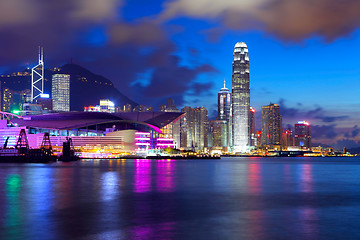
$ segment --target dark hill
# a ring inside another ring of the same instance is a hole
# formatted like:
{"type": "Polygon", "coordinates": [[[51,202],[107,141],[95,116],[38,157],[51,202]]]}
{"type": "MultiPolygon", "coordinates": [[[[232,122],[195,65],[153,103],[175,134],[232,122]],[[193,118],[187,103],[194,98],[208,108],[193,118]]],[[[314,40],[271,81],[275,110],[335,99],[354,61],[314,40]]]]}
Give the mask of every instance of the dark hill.
{"type": "Polygon", "coordinates": [[[70,98],[71,110],[75,110],[82,111],[84,106],[93,105],[98,105],[100,99],[109,99],[114,102],[116,106],[122,106],[129,103],[134,106],[138,104],[131,100],[116,89],[111,81],[102,76],[97,75],[82,67],[78,65],[74,64],[67,64],[62,67],[58,73],[70,74],[70,79],[71,83],[70,88],[70,98]]]}
{"type": "MultiPolygon", "coordinates": [[[[136,107],[137,104],[115,88],[112,82],[104,77],[93,73],[86,69],[76,64],[67,64],[62,67],[55,70],[53,69],[46,69],[44,75],[44,84],[45,92],[51,94],[51,86],[52,88],[51,80],[53,74],[70,74],[70,103],[72,111],[83,111],[84,106],[94,105],[98,105],[100,99],[109,99],[114,102],[116,106],[121,106],[129,103],[136,107]]],[[[19,91],[27,89],[30,89],[31,79],[31,70],[25,70],[24,72],[7,75],[3,75],[1,78],[2,88],[7,87],[15,91],[19,91]]]]}

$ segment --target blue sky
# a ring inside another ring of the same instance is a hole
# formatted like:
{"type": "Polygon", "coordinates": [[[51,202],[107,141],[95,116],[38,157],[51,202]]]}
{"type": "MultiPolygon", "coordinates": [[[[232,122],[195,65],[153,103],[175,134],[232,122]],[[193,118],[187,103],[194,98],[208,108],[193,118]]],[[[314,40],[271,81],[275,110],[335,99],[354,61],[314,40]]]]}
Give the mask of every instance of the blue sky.
{"type": "Polygon", "coordinates": [[[218,90],[222,87],[224,78],[231,89],[232,55],[235,42],[244,41],[248,45],[250,58],[251,104],[256,110],[259,124],[261,107],[271,102],[280,104],[284,125],[292,125],[299,120],[309,120],[313,127],[313,141],[340,147],[344,144],[349,147],[359,145],[360,109],[360,2],[353,0],[341,4],[336,0],[303,1],[267,0],[226,0],[219,2],[208,0],[193,1],[189,0],[156,1],[136,0],[116,0],[70,1],[52,2],[14,0],[0,3],[0,53],[0,72],[19,70],[36,62],[37,45],[44,45],[46,65],[50,67],[62,65],[70,59],[94,72],[109,78],[126,95],[138,102],[152,105],[156,108],[169,97],[173,97],[177,106],[204,106],[208,108],[210,117],[215,117],[218,90]]]}

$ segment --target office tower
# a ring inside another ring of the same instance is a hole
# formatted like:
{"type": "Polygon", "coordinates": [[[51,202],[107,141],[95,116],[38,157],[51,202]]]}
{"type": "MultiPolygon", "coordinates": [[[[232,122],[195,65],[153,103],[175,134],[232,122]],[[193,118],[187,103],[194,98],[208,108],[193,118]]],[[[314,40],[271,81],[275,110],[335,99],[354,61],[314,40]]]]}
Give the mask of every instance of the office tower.
{"type": "Polygon", "coordinates": [[[249,120],[250,98],[250,85],[249,62],[249,58],[247,45],[243,42],[238,42],[235,46],[233,56],[232,89],[232,116],[233,120],[232,124],[233,152],[244,152],[248,151],[249,146],[250,142],[249,131],[249,120]]]}
{"type": "Polygon", "coordinates": [[[309,149],[311,148],[311,128],[309,123],[305,121],[300,121],[296,124],[295,125],[295,146],[297,146],[309,149]]]}
{"type": "Polygon", "coordinates": [[[193,139],[195,134],[194,131],[194,109],[190,107],[185,107],[180,110],[185,113],[184,117],[181,118],[180,123],[181,130],[180,133],[181,141],[180,146],[183,148],[190,148],[194,147],[193,139]]]}
{"type": "Polygon", "coordinates": [[[228,88],[226,88],[225,83],[225,79],[224,82],[224,87],[219,90],[218,95],[218,114],[215,121],[213,123],[214,133],[213,131],[214,137],[214,142],[213,146],[216,147],[225,147],[229,146],[229,139],[230,133],[229,135],[230,127],[229,129],[230,121],[231,99],[231,94],[228,88]]]}
{"type": "Polygon", "coordinates": [[[2,91],[2,103],[1,110],[5,112],[10,112],[11,110],[11,105],[13,101],[13,98],[14,92],[10,89],[6,87],[4,87],[2,91]]]}
{"type": "Polygon", "coordinates": [[[40,94],[40,97],[36,99],[36,103],[41,105],[41,110],[42,108],[43,112],[48,112],[52,110],[53,108],[53,103],[51,98],[49,98],[49,95],[42,94],[41,96],[40,94]]]}
{"type": "Polygon", "coordinates": [[[280,146],[281,142],[282,132],[282,119],[280,114],[279,113],[279,105],[271,103],[267,106],[262,106],[262,125],[261,144],[264,146],[271,147],[275,147],[280,146]]]}
{"type": "Polygon", "coordinates": [[[250,107],[249,116],[249,130],[250,142],[250,146],[256,146],[257,141],[256,140],[255,118],[255,112],[256,112],[254,108],[250,107]]]}
{"type": "Polygon", "coordinates": [[[198,107],[196,108],[195,109],[195,135],[194,139],[195,145],[199,151],[204,149],[204,147],[208,147],[208,131],[209,127],[208,118],[208,112],[206,108],[204,107],[198,107]]]}
{"type": "Polygon", "coordinates": [[[212,138],[212,146],[215,147],[228,147],[228,125],[226,121],[224,120],[214,120],[211,122],[212,138]]]}
{"type": "Polygon", "coordinates": [[[173,99],[171,98],[169,98],[167,104],[166,108],[166,112],[180,112],[178,108],[176,106],[173,99]]]}
{"type": "Polygon", "coordinates": [[[294,146],[294,140],[293,133],[289,127],[288,130],[283,131],[282,136],[282,147],[286,149],[286,148],[290,146],[294,146]]]}
{"type": "Polygon", "coordinates": [[[224,120],[229,121],[230,117],[231,99],[231,94],[228,88],[226,88],[225,84],[225,80],[224,83],[224,87],[220,89],[220,90],[218,93],[218,114],[217,119],[220,120],[224,120]]]}
{"type": "Polygon", "coordinates": [[[100,110],[101,112],[114,113],[115,111],[115,104],[111,101],[108,99],[101,99],[100,102],[100,110]]]}
{"type": "Polygon", "coordinates": [[[52,89],[53,109],[55,111],[70,111],[70,75],[66,74],[54,74],[52,77],[52,89]]]}
{"type": "Polygon", "coordinates": [[[190,108],[192,107],[185,107],[181,110],[187,114],[181,119],[181,147],[186,148],[191,148],[195,150],[203,150],[203,148],[208,146],[208,131],[209,127],[208,120],[208,110],[204,107],[190,108]]]}
{"type": "MultiPolygon", "coordinates": [[[[173,138],[174,141],[176,145],[176,149],[180,147],[181,137],[180,130],[181,132],[180,122],[182,121],[178,120],[169,124],[163,128],[161,129],[164,134],[163,133],[162,137],[169,138],[173,138]]],[[[173,99],[169,97],[167,106],[163,104],[162,103],[159,107],[159,111],[162,112],[180,112],[180,111],[176,106],[173,99]]]]}

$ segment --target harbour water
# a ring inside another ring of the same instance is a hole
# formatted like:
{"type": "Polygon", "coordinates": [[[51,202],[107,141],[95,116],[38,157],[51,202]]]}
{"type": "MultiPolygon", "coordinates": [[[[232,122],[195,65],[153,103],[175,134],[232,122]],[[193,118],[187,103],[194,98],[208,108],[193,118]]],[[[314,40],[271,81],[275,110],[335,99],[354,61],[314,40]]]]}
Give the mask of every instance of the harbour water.
{"type": "Polygon", "coordinates": [[[205,239],[300,239],[360,239],[360,158],[223,158],[219,160],[85,160],[67,163],[37,164],[0,164],[0,240],[21,239],[205,239]]]}

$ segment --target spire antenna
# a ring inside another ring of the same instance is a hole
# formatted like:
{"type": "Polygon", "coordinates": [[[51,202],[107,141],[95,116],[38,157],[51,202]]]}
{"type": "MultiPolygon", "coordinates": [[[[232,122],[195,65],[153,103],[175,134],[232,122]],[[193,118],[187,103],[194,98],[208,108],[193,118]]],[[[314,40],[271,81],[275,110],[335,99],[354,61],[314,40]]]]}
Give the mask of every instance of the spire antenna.
{"type": "Polygon", "coordinates": [[[32,68],[31,83],[31,102],[32,102],[42,94],[43,94],[44,90],[44,67],[43,48],[39,46],[39,54],[38,65],[32,68]]]}

